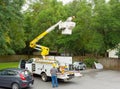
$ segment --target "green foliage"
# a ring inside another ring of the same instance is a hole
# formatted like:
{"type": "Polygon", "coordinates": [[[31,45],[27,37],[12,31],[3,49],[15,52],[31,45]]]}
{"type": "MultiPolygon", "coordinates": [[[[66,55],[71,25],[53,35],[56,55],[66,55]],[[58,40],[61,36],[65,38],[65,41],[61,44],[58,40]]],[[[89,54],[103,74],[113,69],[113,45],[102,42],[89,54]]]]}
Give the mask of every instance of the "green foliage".
{"type": "Polygon", "coordinates": [[[21,6],[23,5],[24,0],[0,0],[0,34],[1,32],[0,39],[0,55],[15,54],[15,52],[19,50],[24,47],[25,47],[25,42],[24,44],[25,39],[24,35],[23,24],[22,19],[23,19],[22,15],[20,11],[21,10],[21,6]]]}
{"type": "Polygon", "coordinates": [[[88,58],[82,61],[87,65],[88,68],[92,68],[94,66],[94,62],[98,62],[98,61],[92,58],[88,58]]]}
{"type": "MultiPolygon", "coordinates": [[[[25,21],[25,27],[24,27],[26,35],[28,36],[28,41],[26,42],[29,42],[39,35],[45,31],[50,27],[55,24],[60,20],[65,17],[64,16],[65,11],[61,2],[57,2],[56,0],[44,0],[42,1],[38,1],[32,4],[31,5],[31,6],[26,13],[24,13],[25,21]],[[32,12],[30,11],[29,10],[31,10],[32,8],[32,12]]],[[[56,40],[58,39],[59,35],[60,34],[56,32],[58,31],[54,31],[50,33],[37,43],[41,45],[48,46],[51,50],[55,50],[59,48],[58,47],[56,44],[56,40]]],[[[58,29],[57,27],[56,29],[58,29]]]]}
{"type": "Polygon", "coordinates": [[[115,54],[119,57],[117,58],[120,58],[120,49],[117,50],[119,51],[115,54]]]}
{"type": "Polygon", "coordinates": [[[104,2],[104,0],[96,0],[95,6],[96,5],[94,9],[95,19],[94,19],[96,24],[94,24],[95,28],[93,29],[96,29],[98,33],[100,33],[103,37],[103,43],[102,48],[104,49],[102,49],[104,52],[105,53],[107,49],[112,48],[110,47],[115,47],[115,45],[117,45],[120,41],[118,38],[119,38],[120,32],[119,28],[120,26],[120,22],[119,24],[120,18],[118,17],[120,13],[119,14],[120,10],[119,8],[120,6],[120,2],[116,0],[111,0],[107,3],[104,2]]]}
{"type": "Polygon", "coordinates": [[[117,50],[116,54],[118,57],[119,59],[120,57],[120,44],[117,45],[117,50]]]}
{"type": "Polygon", "coordinates": [[[119,37],[120,33],[118,28],[120,27],[119,21],[120,21],[117,15],[115,14],[118,14],[119,16],[119,4],[117,1],[111,0],[110,2],[106,3],[105,0],[93,0],[90,2],[89,2],[85,0],[75,0],[72,2],[68,4],[63,6],[61,2],[57,2],[57,0],[41,0],[43,1],[38,1],[30,5],[30,7],[26,12],[24,15],[25,19],[25,31],[28,38],[28,42],[34,38],[38,35],[43,32],[48,28],[60,20],[65,20],[68,16],[72,16],[75,15],[76,19],[75,17],[76,26],[74,30],[73,29],[73,34],[70,36],[63,36],[59,35],[59,32],[57,31],[56,30],[50,33],[46,36],[39,42],[38,43],[48,47],[52,50],[56,50],[61,53],[71,53],[74,55],[84,55],[85,53],[89,53],[98,54],[105,53],[107,49],[113,47],[120,42],[119,37]],[[113,4],[110,3],[114,2],[113,3],[113,4]],[[117,8],[118,8],[118,9],[114,9],[117,8]]]}
{"type": "Polygon", "coordinates": [[[24,0],[1,0],[0,3],[0,55],[5,55],[19,53],[24,53],[24,52],[28,53],[29,49],[29,42],[42,33],[47,29],[56,23],[60,20],[66,20],[68,16],[73,16],[77,17],[73,20],[76,22],[76,26],[73,30],[73,34],[68,36],[69,35],[65,36],[60,35],[60,31],[56,29],[48,34],[43,39],[38,42],[38,44],[49,47],[51,51],[57,51],[63,53],[69,53],[75,55],[85,55],[86,53],[99,54],[105,54],[107,49],[115,47],[116,45],[120,43],[120,28],[120,1],[118,0],[110,0],[110,1],[106,3],[105,0],[91,0],[89,3],[89,0],[74,0],[70,3],[66,5],[62,5],[62,3],[57,1],[58,0],[35,0],[35,2],[32,2],[27,10],[22,13],[20,12],[21,10],[22,5],[24,4],[24,0]]]}

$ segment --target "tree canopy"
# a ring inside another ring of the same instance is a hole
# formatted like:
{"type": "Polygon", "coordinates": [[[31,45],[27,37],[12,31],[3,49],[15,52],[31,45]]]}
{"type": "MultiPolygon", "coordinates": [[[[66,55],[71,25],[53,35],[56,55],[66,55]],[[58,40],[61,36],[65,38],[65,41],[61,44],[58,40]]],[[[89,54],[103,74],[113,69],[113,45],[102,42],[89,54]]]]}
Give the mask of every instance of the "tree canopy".
{"type": "MultiPolygon", "coordinates": [[[[59,30],[56,30],[59,28],[57,28],[42,39],[38,42],[38,44],[49,47],[51,51],[55,51],[59,53],[67,53],[75,55],[85,55],[86,53],[97,54],[105,54],[107,49],[113,48],[120,43],[120,12],[120,1],[118,0],[109,0],[107,3],[106,0],[72,0],[74,1],[64,5],[63,6],[62,2],[55,0],[36,0],[30,4],[28,9],[22,13],[21,12],[21,8],[23,5],[25,1],[23,0],[1,0],[0,3],[0,21],[1,19],[0,26],[0,55],[14,54],[17,53],[23,53],[27,54],[30,48],[29,47],[29,42],[35,38],[37,36],[42,33],[48,28],[56,23],[60,20],[66,20],[68,16],[73,16],[77,17],[73,20],[76,22],[76,26],[73,30],[73,34],[71,35],[61,35],[59,30]]],[[[27,0],[30,1],[32,0],[27,0]]]]}
{"type": "Polygon", "coordinates": [[[0,0],[0,55],[16,54],[15,53],[15,52],[20,50],[21,48],[25,47],[25,39],[23,25],[23,16],[20,11],[21,9],[22,4],[23,6],[24,0],[0,0]]]}

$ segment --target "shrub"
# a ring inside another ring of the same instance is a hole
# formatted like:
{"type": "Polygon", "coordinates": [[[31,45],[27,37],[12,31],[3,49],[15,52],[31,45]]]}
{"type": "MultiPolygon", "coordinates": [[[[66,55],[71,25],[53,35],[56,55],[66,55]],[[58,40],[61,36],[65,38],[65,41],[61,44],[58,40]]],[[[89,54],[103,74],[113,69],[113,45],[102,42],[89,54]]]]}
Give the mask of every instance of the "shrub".
{"type": "Polygon", "coordinates": [[[98,62],[98,61],[92,58],[88,58],[83,61],[87,66],[87,67],[92,68],[94,67],[94,62],[98,62]]]}

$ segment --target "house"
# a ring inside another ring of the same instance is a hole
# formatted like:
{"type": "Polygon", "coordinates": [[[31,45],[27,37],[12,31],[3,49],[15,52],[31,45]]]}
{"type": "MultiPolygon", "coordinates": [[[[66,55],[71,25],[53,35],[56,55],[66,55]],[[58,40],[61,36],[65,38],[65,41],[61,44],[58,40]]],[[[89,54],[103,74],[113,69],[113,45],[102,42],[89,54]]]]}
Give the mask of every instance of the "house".
{"type": "Polygon", "coordinates": [[[119,58],[118,55],[115,54],[118,52],[117,48],[113,49],[111,49],[107,50],[108,54],[108,57],[111,58],[119,58]]]}
{"type": "Polygon", "coordinates": [[[108,54],[108,57],[111,58],[120,58],[120,55],[117,55],[118,52],[119,54],[120,48],[120,43],[113,49],[109,49],[107,50],[108,54]]]}

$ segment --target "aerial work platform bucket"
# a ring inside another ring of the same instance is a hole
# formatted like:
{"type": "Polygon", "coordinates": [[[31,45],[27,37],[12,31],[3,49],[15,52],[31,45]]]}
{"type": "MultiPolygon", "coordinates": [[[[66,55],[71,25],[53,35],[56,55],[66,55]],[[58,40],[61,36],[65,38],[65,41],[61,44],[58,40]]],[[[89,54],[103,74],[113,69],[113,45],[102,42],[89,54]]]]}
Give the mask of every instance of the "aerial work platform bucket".
{"type": "Polygon", "coordinates": [[[72,30],[75,26],[76,25],[75,22],[63,22],[59,25],[59,29],[62,29],[62,34],[66,34],[71,35],[72,34],[72,30]]]}

